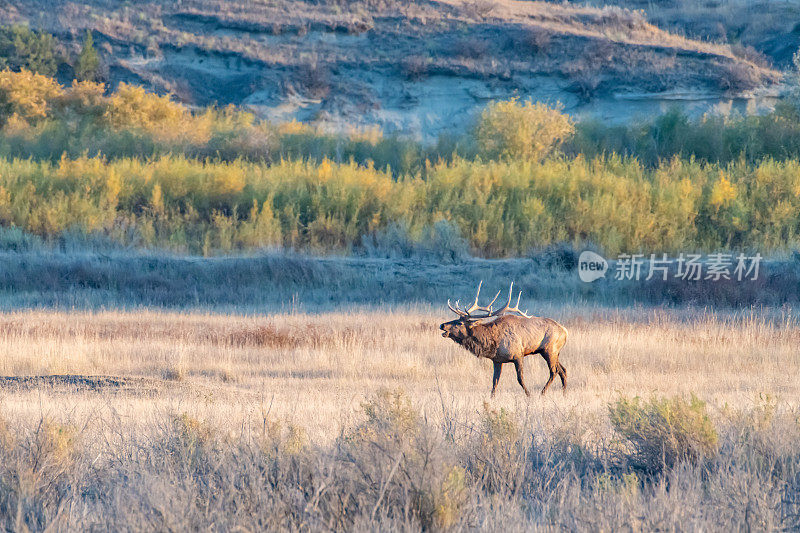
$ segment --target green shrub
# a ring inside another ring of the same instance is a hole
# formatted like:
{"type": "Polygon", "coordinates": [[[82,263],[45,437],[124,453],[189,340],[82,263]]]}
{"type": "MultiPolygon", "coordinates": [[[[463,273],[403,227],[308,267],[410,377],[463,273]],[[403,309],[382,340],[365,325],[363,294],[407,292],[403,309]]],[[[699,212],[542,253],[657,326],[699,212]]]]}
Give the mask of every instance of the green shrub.
{"type": "Polygon", "coordinates": [[[5,251],[25,252],[34,250],[44,248],[44,242],[38,237],[25,232],[17,227],[0,227],[0,250],[5,251]]]}
{"type": "Polygon", "coordinates": [[[624,458],[632,468],[639,469],[648,474],[660,473],[664,467],[671,468],[683,461],[697,463],[714,455],[717,450],[717,433],[706,411],[706,404],[694,396],[688,402],[680,397],[658,399],[654,398],[646,402],[637,397],[632,399],[621,399],[609,406],[610,420],[617,434],[624,439],[629,449],[624,458]]]}
{"type": "Polygon", "coordinates": [[[361,247],[366,255],[370,257],[395,258],[410,258],[419,255],[419,236],[414,234],[406,221],[392,222],[386,226],[361,237],[361,247]]]}
{"type": "Polygon", "coordinates": [[[738,161],[742,159],[750,163],[757,163],[768,158],[780,160],[800,158],[800,125],[797,102],[783,101],[777,104],[773,112],[761,115],[750,115],[744,116],[734,113],[727,117],[710,114],[697,118],[691,118],[679,108],[674,108],[662,115],[646,121],[617,125],[610,125],[594,120],[583,121],[577,125],[575,135],[568,140],[563,149],[565,153],[572,155],[581,154],[588,158],[613,153],[636,158],[647,166],[656,166],[662,161],[677,157],[724,164],[738,161]]]}
{"type": "Polygon", "coordinates": [[[165,156],[151,160],[90,158],[60,159],[56,163],[0,159],[0,224],[53,240],[66,232],[109,238],[123,245],[161,247],[177,251],[207,254],[283,246],[321,251],[350,251],[359,245],[374,256],[382,246],[395,256],[421,255],[456,262],[471,252],[486,257],[523,255],[555,243],[596,244],[604,253],[758,248],[761,253],[790,249],[800,238],[800,161],[765,161],[755,166],[741,162],[724,167],[674,160],[653,169],[616,157],[592,160],[549,159],[541,162],[475,162],[460,160],[430,166],[425,180],[410,175],[394,179],[391,173],[349,164],[290,162],[268,165],[244,162],[202,162],[178,156],[165,156]]]}
{"type": "MultiPolygon", "coordinates": [[[[726,164],[741,160],[754,164],[770,158],[780,161],[800,158],[800,124],[797,97],[779,102],[772,113],[744,117],[734,112],[729,116],[707,115],[693,119],[677,108],[645,122],[611,125],[589,119],[574,125],[568,116],[544,104],[513,100],[491,103],[483,112],[475,129],[464,135],[442,134],[433,145],[397,136],[384,137],[379,129],[358,130],[336,135],[296,122],[277,125],[255,119],[252,113],[230,106],[220,110],[212,107],[195,111],[166,97],[146,92],[144,88],[123,84],[107,95],[102,84],[76,83],[66,88],[41,73],[50,71],[31,60],[7,65],[0,88],[0,125],[8,123],[0,132],[0,154],[11,157],[57,160],[65,153],[73,158],[86,154],[117,158],[134,156],[147,158],[172,153],[200,159],[246,160],[278,163],[286,159],[300,159],[320,163],[325,159],[388,171],[395,177],[412,175],[426,178],[431,162],[451,162],[459,157],[470,159],[542,159],[559,147],[570,156],[582,155],[586,159],[616,155],[634,158],[649,168],[676,157],[726,164]]],[[[91,78],[90,72],[98,70],[89,37],[76,67],[80,78],[91,78]]],[[[5,30],[7,43],[28,39],[13,36],[28,29],[5,30]]]]}
{"type": "MultiPolygon", "coordinates": [[[[0,124],[0,187],[0,224],[53,240],[65,233],[104,236],[125,245],[157,247],[206,255],[281,246],[324,252],[347,252],[363,248],[367,253],[400,256],[423,255],[454,262],[471,253],[486,257],[520,256],[558,242],[580,247],[589,241],[605,254],[758,249],[762,254],[794,248],[800,240],[800,158],[800,132],[797,109],[785,106],[768,116],[728,120],[708,118],[695,122],[676,112],[659,117],[651,126],[591,130],[623,153],[648,153],[649,162],[612,153],[608,155],[540,158],[549,153],[572,128],[569,118],[539,103],[499,102],[488,106],[475,133],[483,155],[495,160],[463,159],[456,153],[471,153],[468,140],[426,148],[410,140],[383,137],[378,130],[332,136],[295,122],[275,127],[233,107],[196,112],[167,98],[124,83],[108,96],[102,83],[78,82],[64,88],[46,75],[0,71],[0,124]],[[742,149],[776,156],[751,162],[749,156],[722,165],[662,156],[670,153],[701,154],[727,161],[742,149]],[[454,151],[432,163],[427,158],[454,151]]],[[[577,142],[592,144],[586,124],[581,126],[577,142]]]]}
{"type": "Polygon", "coordinates": [[[0,71],[7,68],[15,71],[28,70],[47,76],[55,76],[58,64],[58,56],[56,48],[56,42],[52,35],[42,32],[33,31],[23,25],[0,27],[0,71]]]}
{"type": "Polygon", "coordinates": [[[340,443],[342,458],[349,467],[349,477],[355,485],[354,492],[359,508],[372,509],[372,518],[379,514],[397,520],[407,519],[410,511],[412,519],[424,529],[445,529],[457,523],[468,497],[465,471],[446,451],[438,432],[427,424],[402,391],[383,390],[362,405],[367,419],[348,433],[340,443]]]}
{"type": "Polygon", "coordinates": [[[257,443],[262,451],[269,456],[274,457],[292,457],[297,456],[309,450],[310,446],[308,436],[304,428],[291,424],[284,424],[280,422],[269,418],[265,416],[263,422],[262,433],[256,436],[257,443]]]}
{"type": "Polygon", "coordinates": [[[491,492],[514,493],[524,481],[527,460],[526,455],[530,440],[523,438],[521,429],[511,413],[504,409],[495,410],[484,404],[484,411],[476,434],[472,437],[465,454],[465,463],[469,474],[478,485],[491,492]]]}
{"type": "Polygon", "coordinates": [[[182,413],[172,417],[172,427],[167,427],[163,439],[165,444],[170,450],[170,457],[176,467],[194,475],[202,475],[210,470],[208,456],[213,454],[219,448],[219,439],[211,425],[186,413],[182,413]]]}
{"type": "Polygon", "coordinates": [[[63,507],[78,494],[81,489],[79,481],[82,455],[80,436],[75,427],[44,418],[40,420],[33,430],[11,430],[0,417],[0,528],[11,531],[41,531],[58,524],[63,507]]]}
{"type": "Polygon", "coordinates": [[[0,73],[0,126],[5,126],[17,131],[31,123],[44,120],[53,109],[55,101],[64,95],[64,89],[53,79],[30,71],[24,70],[18,73],[3,69],[0,73]]]}

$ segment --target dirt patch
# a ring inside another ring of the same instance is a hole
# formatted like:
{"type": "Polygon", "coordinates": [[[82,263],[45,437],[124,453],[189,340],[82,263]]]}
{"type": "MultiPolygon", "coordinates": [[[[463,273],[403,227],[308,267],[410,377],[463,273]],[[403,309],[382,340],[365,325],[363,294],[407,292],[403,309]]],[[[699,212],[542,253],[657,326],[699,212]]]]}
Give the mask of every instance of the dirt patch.
{"type": "MultiPolygon", "coordinates": [[[[46,320],[38,321],[2,316],[0,320],[0,337],[49,338],[73,338],[77,337],[94,340],[114,341],[144,339],[158,339],[167,342],[190,343],[196,345],[243,348],[265,348],[285,350],[307,347],[322,349],[334,346],[362,344],[368,346],[376,346],[367,326],[337,328],[310,323],[291,327],[272,324],[232,328],[211,322],[189,323],[176,323],[168,322],[149,324],[99,320],[91,323],[51,323],[46,320]]],[[[105,387],[122,386],[113,383],[129,378],[109,377],[93,377],[90,379],[106,379],[105,387]]]]}
{"type": "Polygon", "coordinates": [[[114,392],[124,392],[142,394],[147,394],[157,392],[163,388],[163,384],[156,380],[145,378],[131,378],[108,376],[61,375],[41,375],[37,376],[0,376],[0,390],[25,390],[45,387],[56,388],[65,388],[71,391],[114,392]]]}

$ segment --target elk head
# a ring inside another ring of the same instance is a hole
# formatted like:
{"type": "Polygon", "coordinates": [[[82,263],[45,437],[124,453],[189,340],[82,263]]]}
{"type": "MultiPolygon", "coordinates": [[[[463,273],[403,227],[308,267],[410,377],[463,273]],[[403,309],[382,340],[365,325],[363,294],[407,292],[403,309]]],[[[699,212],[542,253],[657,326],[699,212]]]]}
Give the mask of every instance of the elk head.
{"type": "Polygon", "coordinates": [[[513,294],[513,281],[509,289],[509,299],[505,306],[493,312],[492,306],[499,296],[500,290],[488,305],[482,306],[479,303],[480,292],[482,285],[482,280],[479,284],[474,302],[466,310],[460,306],[457,300],[453,306],[448,298],[447,305],[459,318],[441,324],[442,336],[451,339],[460,344],[473,335],[473,326],[489,322],[497,317],[512,313],[529,318],[531,317],[518,309],[521,295],[520,291],[516,305],[512,307],[511,302],[513,294]]]}

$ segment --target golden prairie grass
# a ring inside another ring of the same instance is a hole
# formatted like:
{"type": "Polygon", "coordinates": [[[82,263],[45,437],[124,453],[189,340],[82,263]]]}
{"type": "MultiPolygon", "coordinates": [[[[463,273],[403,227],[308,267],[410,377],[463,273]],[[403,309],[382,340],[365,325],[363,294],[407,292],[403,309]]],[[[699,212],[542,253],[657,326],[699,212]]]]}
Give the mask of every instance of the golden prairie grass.
{"type": "MultiPolygon", "coordinates": [[[[490,368],[439,335],[436,325],[444,317],[428,308],[405,308],[388,311],[369,309],[316,314],[228,315],[203,313],[22,311],[0,314],[0,524],[8,530],[188,530],[209,529],[439,531],[485,529],[509,531],[690,529],[695,530],[796,529],[800,515],[797,439],[800,434],[796,349],[800,326],[786,309],[723,315],[679,310],[549,307],[541,311],[567,325],[571,337],[561,357],[570,374],[569,393],[526,399],[507,370],[496,398],[489,401],[490,368]]],[[[540,385],[546,376],[540,360],[527,361],[527,382],[540,385]]]]}
{"type": "MultiPolygon", "coordinates": [[[[135,427],[169,412],[186,412],[228,431],[238,431],[266,416],[304,428],[314,442],[328,443],[361,414],[361,403],[381,389],[403,389],[429,419],[445,423],[448,417],[469,425],[488,400],[492,365],[471,355],[440,335],[436,325],[448,317],[420,310],[252,316],[162,313],[152,311],[77,313],[29,311],[0,315],[0,376],[83,376],[73,383],[40,381],[37,386],[6,380],[0,389],[0,405],[7,418],[43,416],[88,422],[120,416],[135,427]],[[125,387],[93,382],[91,376],[111,376],[130,380],[125,387]]],[[[570,374],[567,395],[554,388],[546,396],[526,399],[508,368],[503,375],[497,397],[490,405],[514,413],[535,413],[544,420],[603,418],[608,404],[620,397],[696,396],[708,402],[713,412],[732,407],[747,408],[767,394],[794,408],[800,403],[799,361],[796,350],[800,328],[794,319],[777,320],[756,312],[728,316],[645,310],[612,311],[573,308],[552,310],[548,314],[562,321],[571,333],[560,358],[570,374]]],[[[539,356],[526,358],[526,380],[532,388],[543,385],[547,374],[539,356]]]]}

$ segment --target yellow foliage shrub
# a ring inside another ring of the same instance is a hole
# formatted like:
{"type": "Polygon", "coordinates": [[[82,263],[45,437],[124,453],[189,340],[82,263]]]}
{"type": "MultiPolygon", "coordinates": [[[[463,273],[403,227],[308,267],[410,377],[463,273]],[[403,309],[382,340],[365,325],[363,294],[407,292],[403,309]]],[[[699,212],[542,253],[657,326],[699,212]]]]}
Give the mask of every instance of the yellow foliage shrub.
{"type": "Polygon", "coordinates": [[[121,83],[118,89],[109,99],[109,107],[106,112],[106,116],[111,124],[118,127],[133,125],[145,127],[167,123],[175,124],[183,120],[187,114],[187,110],[182,106],[171,101],[168,96],[161,96],[147,92],[143,87],[121,83]]]}
{"type": "Polygon", "coordinates": [[[574,126],[569,116],[561,113],[559,109],[550,107],[542,103],[520,102],[516,97],[506,101],[495,102],[486,107],[480,115],[475,135],[481,154],[489,158],[540,159],[549,153],[574,132],[574,126]]]}
{"type": "MultiPolygon", "coordinates": [[[[5,104],[10,115],[16,115],[27,121],[32,121],[46,117],[52,100],[62,95],[64,91],[57,81],[51,78],[25,70],[18,72],[13,72],[9,70],[2,70],[0,74],[0,105],[5,104]]],[[[3,119],[0,115],[0,125],[3,119]]]]}
{"type": "Polygon", "coordinates": [[[595,243],[607,253],[663,251],[668,252],[758,245],[762,251],[782,249],[797,241],[800,226],[799,163],[766,161],[756,166],[739,163],[722,167],[674,159],[650,170],[634,160],[615,157],[590,160],[557,158],[540,161],[479,162],[460,160],[429,165],[424,179],[417,176],[399,176],[350,163],[287,161],[271,165],[243,162],[201,162],[183,157],[167,156],[148,161],[136,159],[63,158],[56,163],[0,159],[0,223],[48,237],[70,229],[101,232],[148,246],[207,253],[274,246],[309,247],[319,251],[348,250],[360,244],[362,237],[391,227],[404,228],[407,235],[418,241],[442,220],[478,254],[491,257],[524,254],[531,249],[556,242],[595,243]],[[123,226],[132,229],[126,233],[114,229],[123,226]]]}
{"type": "Polygon", "coordinates": [[[736,198],[737,192],[736,187],[727,179],[722,175],[719,180],[713,185],[709,201],[712,208],[719,208],[723,206],[728,205],[736,198]]]}

